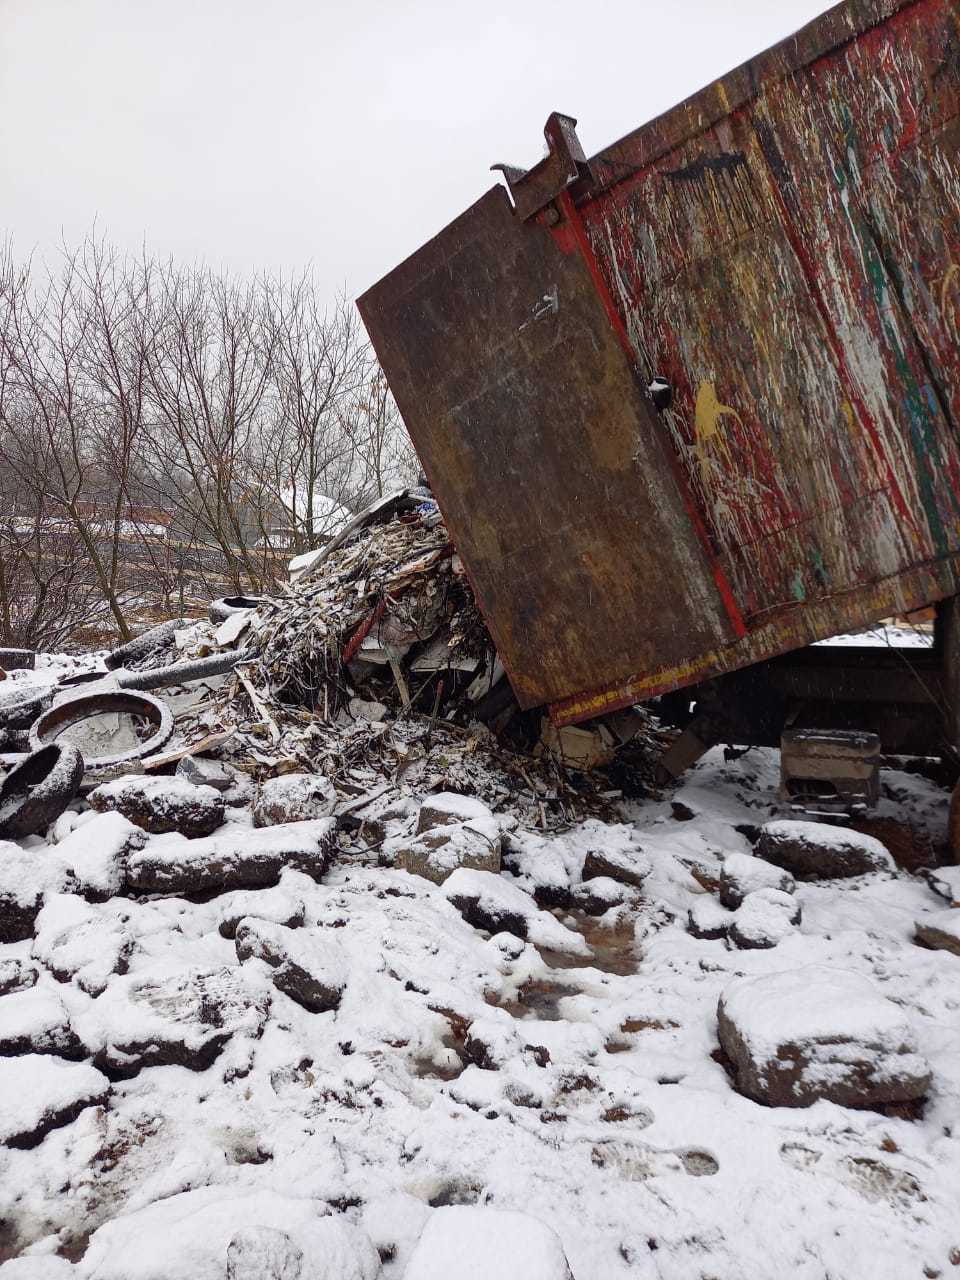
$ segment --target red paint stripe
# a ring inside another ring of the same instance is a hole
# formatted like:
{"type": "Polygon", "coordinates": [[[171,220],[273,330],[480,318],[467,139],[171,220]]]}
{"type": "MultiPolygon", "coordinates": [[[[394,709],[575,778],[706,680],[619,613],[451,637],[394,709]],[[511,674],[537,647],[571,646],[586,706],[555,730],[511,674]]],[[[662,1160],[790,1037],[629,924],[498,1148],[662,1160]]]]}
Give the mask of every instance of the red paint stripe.
{"type": "Polygon", "coordinates": [[[360,624],[344,650],[341,661],[344,666],[349,664],[374,625],[382,617],[385,607],[385,600],[380,600],[367,618],[360,624]]]}
{"type": "MultiPolygon", "coordinates": [[[[728,618],[737,638],[743,638],[748,632],[728,578],[715,552],[707,529],[672,443],[667,440],[665,454],[681,494],[688,517],[702,545],[728,618]]],[[[615,305],[570,192],[566,190],[560,194],[558,202],[576,241],[612,327],[632,368],[637,372],[637,357],[622,318],[615,305]]]]}

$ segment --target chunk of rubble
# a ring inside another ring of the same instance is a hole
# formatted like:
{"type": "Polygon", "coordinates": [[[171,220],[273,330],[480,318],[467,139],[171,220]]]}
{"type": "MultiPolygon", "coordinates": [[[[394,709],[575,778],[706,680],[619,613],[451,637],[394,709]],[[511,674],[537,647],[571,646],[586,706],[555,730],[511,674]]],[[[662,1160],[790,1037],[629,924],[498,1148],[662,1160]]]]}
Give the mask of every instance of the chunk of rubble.
{"type": "Polygon", "coordinates": [[[757,1102],[773,1106],[804,1107],[822,1098],[848,1107],[868,1107],[923,1098],[931,1079],[929,1067],[917,1050],[916,1037],[905,1011],[884,998],[868,980],[857,974],[821,966],[812,966],[735,981],[724,990],[717,1007],[720,1044],[735,1066],[737,1090],[757,1102]]]}
{"type": "Polygon", "coordinates": [[[269,779],[262,783],[253,802],[254,825],[260,828],[282,824],[327,818],[334,812],[338,799],[334,786],[324,775],[316,773],[295,773],[269,779]]]}
{"type": "Polygon", "coordinates": [[[648,856],[639,849],[633,850],[610,848],[608,849],[591,849],[585,857],[582,875],[583,882],[597,878],[607,878],[639,889],[652,870],[652,865],[648,856]]]}
{"type": "Polygon", "coordinates": [[[613,878],[602,876],[596,876],[575,886],[571,892],[571,905],[590,915],[598,916],[615,907],[622,905],[631,895],[631,887],[613,878]]]}
{"type": "Polygon", "coordinates": [[[68,1012],[57,994],[45,987],[35,986],[0,998],[0,1057],[31,1053],[56,1055],[67,1058],[82,1058],[84,1054],[82,1045],[72,1029],[68,1012]]]}
{"type": "Polygon", "coordinates": [[[506,932],[539,946],[575,956],[591,957],[592,952],[582,937],[566,927],[546,912],[538,908],[530,896],[503,876],[484,871],[464,869],[454,872],[442,885],[442,892],[470,925],[493,933],[506,932]]]}
{"type": "Polygon", "coordinates": [[[222,762],[199,756],[185,756],[177,763],[176,776],[195,786],[210,786],[221,793],[227,792],[234,784],[235,776],[222,762]]]}
{"type": "Polygon", "coordinates": [[[20,1057],[0,1058],[0,1143],[10,1147],[27,1148],[35,1146],[53,1129],[69,1123],[86,1107],[104,1104],[110,1091],[109,1081],[100,1071],[86,1064],[66,1062],[56,1057],[29,1053],[20,1057]]]}
{"type": "Polygon", "coordinates": [[[0,996],[10,994],[29,989],[35,985],[39,977],[39,972],[37,967],[17,958],[5,958],[0,960],[0,996]]]}
{"type": "Polygon", "coordinates": [[[416,831],[420,834],[438,827],[459,825],[464,822],[473,821],[483,824],[496,821],[489,807],[476,798],[453,793],[438,793],[429,797],[421,806],[418,816],[416,831]]]}
{"type": "Polygon", "coordinates": [[[54,854],[63,869],[62,886],[72,892],[77,892],[94,901],[104,901],[119,894],[123,888],[127,860],[132,852],[143,848],[148,840],[146,832],[120,813],[112,812],[97,813],[81,825],[76,827],[55,845],[54,854]]]}
{"type": "Polygon", "coordinates": [[[141,1069],[161,1065],[178,1065],[200,1071],[210,1066],[234,1034],[257,1038],[261,1034],[270,1005],[270,987],[241,966],[180,971],[158,977],[131,974],[112,980],[104,993],[75,1018],[74,1027],[97,1066],[114,1077],[125,1078],[137,1074],[141,1069]]]}
{"type": "Polygon", "coordinates": [[[532,895],[538,906],[545,908],[568,908],[571,903],[571,872],[554,843],[527,832],[523,832],[503,840],[502,868],[509,871],[523,889],[532,895]]]}
{"type": "Polygon", "coordinates": [[[285,867],[301,871],[318,881],[326,870],[336,842],[337,823],[333,817],[314,821],[283,824],[256,831],[241,827],[231,827],[214,836],[195,840],[169,835],[150,841],[144,849],[133,854],[128,862],[127,883],[135,892],[185,895],[232,889],[266,887],[276,883],[285,867]]]}
{"type": "Polygon", "coordinates": [[[113,974],[125,974],[135,941],[116,912],[88,903],[84,899],[68,894],[55,894],[48,897],[35,922],[31,956],[43,963],[59,982],[74,982],[90,996],[102,994],[113,974]]]}
{"type": "Polygon", "coordinates": [[[734,853],[726,856],[721,867],[719,894],[721,905],[734,911],[749,894],[757,890],[771,888],[789,894],[795,892],[795,880],[789,872],[760,858],[741,853],[734,853]]]}
{"type": "Polygon", "coordinates": [[[915,938],[918,943],[932,949],[948,951],[960,956],[960,908],[948,908],[923,917],[915,923],[915,938]]]}
{"type": "Polygon", "coordinates": [[[287,1267],[298,1255],[302,1260],[293,1276],[297,1280],[377,1280],[381,1270],[379,1255],[366,1234],[339,1215],[323,1215],[325,1208],[308,1195],[285,1196],[264,1188],[250,1189],[216,1184],[165,1197],[141,1209],[119,1215],[98,1228],[91,1237],[84,1259],[84,1272],[101,1280],[197,1280],[214,1276],[240,1280],[287,1280],[283,1271],[250,1269],[276,1258],[287,1267]],[[163,1249],[145,1248],[145,1241],[163,1241],[163,1249]]]}
{"type": "Polygon", "coordinates": [[[515,1211],[463,1205],[438,1208],[431,1214],[404,1273],[404,1280],[447,1280],[465,1274],[464,1259],[469,1259],[470,1274],[497,1280],[573,1280],[560,1238],[551,1226],[530,1215],[515,1211]]]}
{"type": "Polygon", "coordinates": [[[453,793],[441,793],[433,796],[421,806],[417,821],[416,834],[399,843],[400,847],[394,850],[398,867],[412,874],[419,875],[437,884],[442,884],[458,867],[494,873],[500,871],[502,846],[500,823],[489,808],[478,800],[453,793]]]}
{"type": "Polygon", "coordinates": [[[225,806],[220,792],[210,786],[196,786],[180,778],[137,775],[117,779],[97,787],[88,797],[91,807],[99,812],[117,811],[144,830],[153,834],[176,832],[188,838],[206,837],[223,823],[225,806]]]}
{"type": "Polygon", "coordinates": [[[765,823],[761,828],[756,850],[758,857],[790,872],[800,880],[846,878],[876,872],[895,873],[895,864],[888,850],[878,839],[844,828],[824,823],[783,819],[765,823]]]}
{"type": "Polygon", "coordinates": [[[347,981],[347,964],[341,946],[332,935],[324,931],[298,931],[256,919],[244,919],[237,925],[235,941],[237,955],[240,961],[256,957],[271,967],[274,986],[311,1012],[325,1012],[338,1009],[347,981]]]}
{"type": "Polygon", "coordinates": [[[726,937],[734,918],[732,912],[726,909],[713,897],[705,895],[698,898],[688,912],[688,931],[692,936],[705,940],[716,940],[726,937]]]}
{"type": "Polygon", "coordinates": [[[63,880],[62,866],[48,847],[23,848],[16,843],[0,840],[0,944],[25,940],[32,936],[35,920],[46,892],[59,890],[63,880]]]}
{"type": "Polygon", "coordinates": [[[292,928],[300,927],[304,923],[306,909],[304,899],[282,883],[270,888],[258,890],[240,890],[217,898],[217,928],[222,937],[234,940],[239,922],[247,917],[292,928]]]}
{"type": "Polygon", "coordinates": [[[791,894],[775,888],[761,888],[748,893],[732,917],[728,933],[731,942],[740,949],[768,949],[774,947],[786,937],[795,931],[801,920],[801,907],[791,894]]]}

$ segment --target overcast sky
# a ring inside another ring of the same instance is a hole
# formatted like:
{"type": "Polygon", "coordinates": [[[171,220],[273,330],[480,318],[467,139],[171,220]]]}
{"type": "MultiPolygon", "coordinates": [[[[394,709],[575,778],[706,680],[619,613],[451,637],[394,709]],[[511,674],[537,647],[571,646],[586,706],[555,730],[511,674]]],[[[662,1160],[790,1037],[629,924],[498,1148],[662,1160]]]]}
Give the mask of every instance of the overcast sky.
{"type": "Polygon", "coordinates": [[[366,0],[0,0],[0,231],[13,236],[16,251],[51,253],[64,236],[73,243],[93,226],[124,247],[203,260],[238,271],[315,269],[324,288],[357,294],[404,258],[494,183],[488,166],[503,159],[527,167],[541,156],[543,121],[554,108],[576,116],[586,153],[590,155],[830,7],[816,0],[366,0]]]}

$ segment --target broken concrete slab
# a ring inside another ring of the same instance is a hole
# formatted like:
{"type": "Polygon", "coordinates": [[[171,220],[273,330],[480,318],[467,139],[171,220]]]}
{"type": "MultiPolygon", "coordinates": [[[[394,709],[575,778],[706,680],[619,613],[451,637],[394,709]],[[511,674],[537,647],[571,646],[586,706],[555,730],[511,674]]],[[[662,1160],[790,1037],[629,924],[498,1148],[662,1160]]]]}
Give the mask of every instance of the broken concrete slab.
{"type": "Polygon", "coordinates": [[[612,848],[606,849],[598,848],[589,850],[584,861],[582,879],[586,881],[599,877],[605,877],[633,887],[640,888],[652,870],[652,865],[648,856],[639,849],[631,850],[612,848]]]}
{"type": "Polygon", "coordinates": [[[753,1100],[771,1106],[803,1107],[823,1098],[843,1106],[868,1107],[917,1099],[925,1095],[931,1080],[929,1066],[918,1052],[915,1033],[905,1011],[883,997],[867,979],[854,973],[821,966],[810,966],[783,972],[736,980],[725,989],[718,1004],[719,1043],[735,1066],[737,1090],[753,1100]]]}
{"type": "Polygon", "coordinates": [[[141,775],[120,778],[97,787],[88,798],[91,807],[99,812],[116,811],[144,830],[153,834],[176,832],[188,838],[206,837],[224,822],[224,800],[217,790],[208,786],[196,786],[181,778],[141,775]]]}
{"type": "Polygon", "coordinates": [[[499,826],[491,809],[481,801],[474,797],[466,796],[451,792],[443,792],[429,796],[420,807],[417,819],[416,833],[420,834],[438,827],[459,825],[465,822],[476,822],[482,830],[490,823],[494,823],[499,835],[499,826]]]}
{"type": "Polygon", "coordinates": [[[705,895],[697,900],[688,912],[688,931],[692,936],[705,940],[715,940],[725,938],[733,922],[734,917],[732,912],[726,909],[713,897],[705,895]]]}
{"type": "Polygon", "coordinates": [[[487,806],[477,799],[453,793],[437,793],[423,803],[418,814],[415,834],[395,841],[385,848],[385,853],[395,855],[397,867],[440,884],[460,867],[496,873],[500,870],[502,845],[501,823],[487,806]]]}
{"type": "Polygon", "coordinates": [[[755,852],[758,857],[786,870],[799,879],[826,879],[851,877],[875,872],[896,873],[895,863],[885,846],[875,838],[837,826],[815,822],[787,820],[775,820],[762,825],[755,852]]]}
{"type": "Polygon", "coordinates": [[[741,950],[772,948],[795,931],[801,920],[801,907],[791,894],[775,888],[759,888],[747,894],[731,919],[728,935],[732,943],[741,950]]]}
{"type": "Polygon", "coordinates": [[[99,1069],[116,1078],[129,1078],[148,1066],[177,1065],[202,1071],[215,1060],[232,1036],[239,1034],[256,1039],[261,1034],[270,1005],[270,985],[242,967],[178,970],[159,976],[131,974],[111,980],[105,992],[74,1019],[74,1028],[99,1069]]]}
{"type": "Polygon", "coordinates": [[[324,775],[316,773],[292,773],[269,779],[261,784],[253,804],[254,826],[261,828],[282,824],[327,818],[334,812],[338,799],[335,787],[324,775]]]}
{"type": "Polygon", "coordinates": [[[442,885],[442,892],[468,923],[493,934],[505,932],[543,947],[563,953],[588,958],[593,954],[581,935],[567,928],[547,912],[538,908],[532,897],[506,877],[488,872],[461,868],[454,872],[442,885]]]}
{"type": "Polygon", "coordinates": [[[35,985],[39,976],[39,970],[33,965],[21,959],[12,957],[0,959],[0,996],[26,990],[35,985]]]}
{"type": "Polygon", "coordinates": [[[266,887],[276,883],[285,867],[300,870],[318,881],[325,871],[336,843],[337,823],[333,817],[314,821],[283,824],[259,830],[241,827],[227,827],[215,836],[193,840],[174,835],[161,836],[130,856],[127,872],[127,887],[138,893],[160,893],[186,895],[233,889],[266,887]]]}
{"type": "Polygon", "coordinates": [[[196,755],[188,755],[179,760],[176,767],[176,776],[195,786],[209,786],[222,793],[228,791],[235,782],[235,774],[219,761],[196,755]]]}
{"type": "Polygon", "coordinates": [[[113,974],[125,974],[135,943],[133,935],[124,925],[116,911],[90,904],[83,899],[69,894],[53,894],[48,896],[36,919],[31,955],[46,966],[58,981],[66,983],[72,981],[90,996],[102,994],[113,974]]]}
{"type": "Polygon", "coordinates": [[[598,916],[613,908],[621,905],[630,898],[632,887],[612,878],[603,876],[596,876],[573,887],[571,894],[571,905],[591,915],[598,916]]]}
{"type": "Polygon", "coordinates": [[[82,894],[92,901],[104,901],[120,893],[124,884],[127,860],[132,852],[143,848],[147,842],[147,833],[119,812],[102,812],[77,826],[56,845],[50,855],[61,865],[63,873],[61,884],[65,890],[82,894]]]}
{"type": "Polygon", "coordinates": [[[498,873],[501,865],[501,842],[498,834],[494,840],[470,823],[462,823],[457,825],[432,828],[419,837],[410,837],[396,853],[396,865],[407,872],[421,876],[437,884],[442,884],[458,867],[498,873]]]}
{"type": "Polygon", "coordinates": [[[110,1092],[110,1082],[100,1071],[87,1064],[68,1062],[48,1055],[29,1054],[11,1058],[0,1058],[0,1143],[10,1147],[27,1148],[35,1146],[53,1129],[69,1123],[86,1107],[104,1104],[110,1092]]]}
{"type": "Polygon", "coordinates": [[[235,937],[238,925],[245,917],[294,928],[302,926],[305,918],[305,899],[281,883],[269,888],[257,890],[239,890],[225,895],[217,899],[217,927],[221,936],[231,940],[235,937]]]}
{"type": "Polygon", "coordinates": [[[918,943],[931,949],[948,951],[960,956],[960,908],[948,908],[917,919],[915,926],[915,938],[918,943]]]}
{"type": "Polygon", "coordinates": [[[46,985],[29,987],[0,999],[0,1057],[31,1053],[55,1054],[61,1057],[78,1059],[84,1056],[83,1047],[72,1029],[68,1011],[57,993],[46,985]]]}
{"type": "Polygon", "coordinates": [[[759,889],[772,888],[788,894],[795,891],[795,880],[789,872],[762,859],[741,853],[734,853],[726,856],[721,867],[719,895],[721,905],[735,911],[749,894],[759,889]]]}
{"type": "Polygon", "coordinates": [[[59,890],[63,880],[63,871],[59,861],[48,847],[39,843],[37,848],[24,848],[14,842],[0,841],[0,943],[18,942],[32,937],[35,920],[46,892],[59,890]]]}
{"type": "Polygon", "coordinates": [[[240,962],[253,958],[263,960],[272,970],[272,979],[275,986],[303,1007],[316,1014],[337,1009],[347,982],[347,962],[341,946],[330,932],[295,930],[261,920],[245,919],[237,925],[235,942],[237,955],[240,962]]]}

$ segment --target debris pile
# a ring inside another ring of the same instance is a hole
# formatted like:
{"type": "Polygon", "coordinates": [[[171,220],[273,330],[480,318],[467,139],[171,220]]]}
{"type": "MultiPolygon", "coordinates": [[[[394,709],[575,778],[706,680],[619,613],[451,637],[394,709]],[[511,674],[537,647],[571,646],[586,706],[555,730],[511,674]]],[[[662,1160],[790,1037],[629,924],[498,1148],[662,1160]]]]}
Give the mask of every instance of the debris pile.
{"type": "Polygon", "coordinates": [[[425,490],[411,490],[380,500],[325,547],[291,562],[293,580],[273,596],[234,610],[213,629],[163,629],[164,646],[173,634],[200,662],[212,662],[217,652],[235,653],[234,671],[178,712],[176,742],[217,753],[257,779],[299,770],[324,775],[348,798],[382,782],[390,789],[442,790],[477,795],[542,828],[561,826],[587,813],[607,813],[625,791],[643,795],[654,779],[654,762],[664,748],[664,734],[651,716],[638,711],[631,722],[629,752],[607,770],[584,772],[586,764],[612,763],[615,740],[609,731],[576,729],[568,744],[539,711],[523,712],[517,704],[437,505],[425,490]],[[589,738],[592,751],[584,751],[580,738],[589,738]]]}

